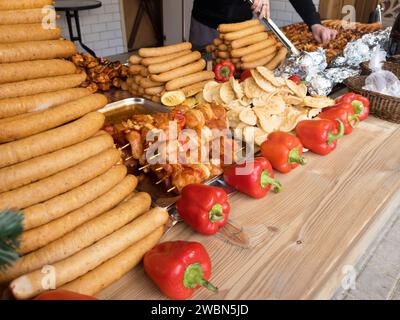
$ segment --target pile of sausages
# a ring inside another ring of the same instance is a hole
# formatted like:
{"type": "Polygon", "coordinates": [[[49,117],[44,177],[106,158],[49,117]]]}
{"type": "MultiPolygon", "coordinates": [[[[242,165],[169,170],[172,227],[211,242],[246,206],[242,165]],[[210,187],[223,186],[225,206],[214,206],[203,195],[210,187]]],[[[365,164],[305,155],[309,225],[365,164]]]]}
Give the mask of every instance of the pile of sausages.
{"type": "Polygon", "coordinates": [[[186,42],[173,45],[155,48],[143,48],[139,50],[139,54],[131,56],[129,60],[129,71],[130,75],[127,82],[130,92],[134,95],[138,95],[156,102],[160,102],[160,98],[164,92],[179,90],[183,91],[186,95],[200,92],[208,81],[214,78],[214,73],[211,71],[205,71],[206,66],[206,62],[198,51],[192,51],[192,44],[186,42]]]}
{"type": "Polygon", "coordinates": [[[237,70],[246,70],[253,69],[259,66],[264,66],[271,70],[276,68],[285,60],[288,50],[275,40],[275,38],[269,35],[259,20],[251,20],[239,23],[227,24],[222,24],[217,28],[221,36],[215,40],[206,48],[207,52],[212,53],[215,64],[225,60],[232,61],[235,65],[237,70]]]}
{"type": "Polygon", "coordinates": [[[31,24],[20,24],[15,30],[26,30],[25,42],[2,42],[6,39],[1,30],[14,30],[11,26],[2,23],[13,23],[6,17],[13,15],[16,21],[23,22],[19,15],[37,17],[39,7],[52,4],[52,0],[24,0],[16,1],[0,0],[0,212],[12,208],[22,211],[24,228],[19,249],[21,257],[15,264],[0,274],[0,283],[10,283],[10,289],[17,299],[29,299],[52,287],[43,286],[46,275],[54,278],[56,287],[93,295],[119,278],[137,264],[146,252],[159,241],[169,214],[159,208],[150,210],[151,200],[147,193],[133,193],[137,184],[137,177],[127,174],[127,169],[121,162],[121,155],[109,134],[102,130],[106,116],[96,111],[109,103],[102,94],[92,94],[89,89],[77,88],[85,79],[84,73],[77,73],[75,65],[60,58],[70,58],[77,50],[69,41],[53,39],[42,40],[30,38],[31,24]]]}

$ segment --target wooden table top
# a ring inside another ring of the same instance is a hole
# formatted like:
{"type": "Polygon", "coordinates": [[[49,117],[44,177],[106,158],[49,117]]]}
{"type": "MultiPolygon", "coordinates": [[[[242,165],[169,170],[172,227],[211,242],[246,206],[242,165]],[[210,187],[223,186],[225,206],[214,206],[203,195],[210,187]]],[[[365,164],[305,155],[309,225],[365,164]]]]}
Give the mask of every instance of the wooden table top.
{"type": "MultiPolygon", "coordinates": [[[[271,194],[262,200],[255,200],[241,194],[234,195],[231,199],[231,222],[242,230],[240,236],[248,241],[248,247],[241,247],[230,243],[220,235],[207,237],[196,234],[183,224],[175,225],[161,241],[176,240],[200,241],[208,250],[213,263],[213,274],[211,280],[221,290],[216,296],[203,289],[197,290],[194,299],[321,299],[330,298],[339,286],[349,265],[354,265],[375,238],[385,223],[393,214],[400,201],[400,125],[371,117],[357,128],[355,133],[341,140],[336,151],[325,157],[307,153],[308,164],[286,175],[277,175],[285,190],[279,194],[271,194]]],[[[104,299],[165,299],[144,273],[142,266],[138,266],[122,278],[101,292],[98,297],[104,299]]]]}

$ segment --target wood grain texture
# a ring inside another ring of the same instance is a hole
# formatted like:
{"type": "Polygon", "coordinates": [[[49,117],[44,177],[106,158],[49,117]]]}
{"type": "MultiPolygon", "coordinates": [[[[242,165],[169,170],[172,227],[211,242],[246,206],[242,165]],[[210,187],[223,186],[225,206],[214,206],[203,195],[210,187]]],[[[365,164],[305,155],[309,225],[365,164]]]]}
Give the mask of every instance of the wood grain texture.
{"type": "MultiPolygon", "coordinates": [[[[254,200],[242,195],[235,195],[231,200],[232,209],[231,218],[235,225],[241,226],[248,237],[250,245],[248,249],[231,245],[217,237],[205,237],[195,234],[182,224],[173,228],[161,241],[180,240],[200,241],[209,250],[213,263],[212,282],[220,288],[219,295],[213,295],[205,290],[198,290],[194,299],[321,299],[330,298],[334,290],[340,286],[343,266],[356,261],[379,231],[385,217],[389,217],[388,208],[395,208],[392,201],[398,201],[400,192],[400,126],[371,117],[361,125],[354,134],[343,139],[335,152],[325,157],[307,154],[309,164],[287,175],[277,175],[284,186],[284,191],[278,195],[272,194],[261,200],[254,200]]],[[[98,297],[104,299],[160,299],[164,298],[145,275],[141,266],[137,268],[101,292],[98,297]]]]}

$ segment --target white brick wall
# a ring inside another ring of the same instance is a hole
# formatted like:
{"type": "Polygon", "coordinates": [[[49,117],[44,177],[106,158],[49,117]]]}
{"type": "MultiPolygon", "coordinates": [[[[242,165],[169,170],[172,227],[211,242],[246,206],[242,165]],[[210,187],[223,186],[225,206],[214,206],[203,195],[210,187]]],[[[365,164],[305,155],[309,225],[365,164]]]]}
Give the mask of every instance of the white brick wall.
{"type": "MultiPolygon", "coordinates": [[[[288,0],[270,0],[271,6],[271,17],[278,26],[283,26],[288,25],[294,23],[300,22],[303,20],[301,18],[294,9],[288,0]]],[[[319,4],[319,0],[313,0],[313,1],[318,9],[319,4]]]]}
{"type": "MultiPolygon", "coordinates": [[[[79,13],[83,43],[96,52],[96,55],[101,57],[123,53],[127,51],[124,45],[122,27],[122,17],[120,10],[119,0],[102,0],[102,7],[96,9],[81,11],[79,13]]],[[[62,12],[59,24],[63,31],[64,37],[69,40],[69,34],[65,14],[62,12]]],[[[81,47],[79,51],[84,51],[81,47]]]]}

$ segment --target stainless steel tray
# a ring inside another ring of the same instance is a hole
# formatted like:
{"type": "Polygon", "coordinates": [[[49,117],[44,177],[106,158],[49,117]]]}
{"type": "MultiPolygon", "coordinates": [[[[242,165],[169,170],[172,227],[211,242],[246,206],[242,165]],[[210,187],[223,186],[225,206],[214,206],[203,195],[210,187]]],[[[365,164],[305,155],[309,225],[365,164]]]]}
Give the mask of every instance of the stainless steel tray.
{"type": "MultiPolygon", "coordinates": [[[[133,115],[138,114],[143,114],[166,113],[170,112],[170,109],[160,104],[152,102],[142,98],[129,98],[117,102],[111,103],[98,111],[106,115],[106,124],[112,124],[119,123],[126,120],[133,115]]],[[[173,193],[168,193],[162,185],[156,185],[156,177],[150,173],[148,174],[142,175],[138,185],[137,190],[149,193],[153,200],[153,204],[168,210],[172,208],[179,197],[179,196],[173,193]]],[[[230,193],[236,192],[224,183],[221,176],[217,176],[205,182],[205,184],[223,187],[230,193]]],[[[131,174],[141,174],[136,170],[131,169],[133,168],[128,168],[131,174]]]]}
{"type": "MultiPolygon", "coordinates": [[[[170,109],[158,104],[142,98],[130,98],[109,104],[99,111],[106,115],[106,123],[113,123],[125,120],[135,114],[144,114],[165,113],[170,112],[170,109]]],[[[167,193],[161,185],[156,185],[150,174],[143,174],[136,189],[148,193],[152,196],[153,206],[157,206],[165,209],[169,212],[170,218],[164,235],[170,231],[175,225],[182,220],[176,210],[175,204],[179,197],[178,195],[167,193]]],[[[226,226],[219,231],[216,236],[222,240],[227,241],[233,245],[245,248],[249,248],[249,241],[248,237],[243,231],[242,227],[229,220],[226,226]]],[[[223,180],[222,176],[217,176],[204,183],[206,184],[216,186],[225,190],[230,197],[238,191],[225,184],[223,180]]]]}

